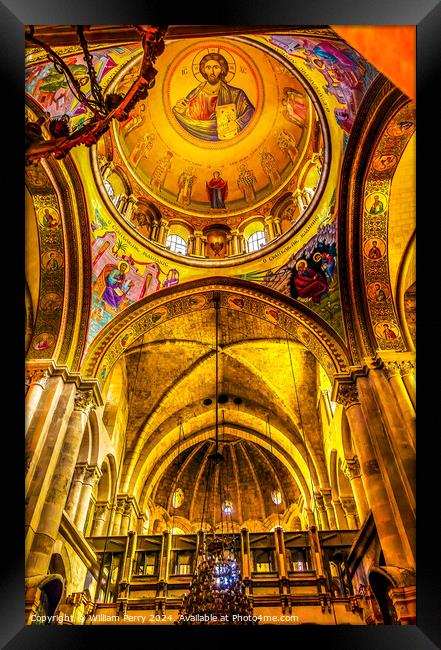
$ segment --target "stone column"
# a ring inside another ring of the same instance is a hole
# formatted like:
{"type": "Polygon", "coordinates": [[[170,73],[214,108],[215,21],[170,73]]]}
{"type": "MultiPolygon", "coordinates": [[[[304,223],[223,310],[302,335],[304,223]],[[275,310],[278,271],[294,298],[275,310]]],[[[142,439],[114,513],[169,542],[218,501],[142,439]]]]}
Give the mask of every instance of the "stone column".
{"type": "Polygon", "coordinates": [[[293,199],[295,203],[297,203],[300,213],[301,215],[305,210],[306,206],[305,205],[302,191],[298,188],[293,192],[293,199]]]}
{"type": "Polygon", "coordinates": [[[363,524],[367,517],[369,512],[369,508],[361,478],[361,469],[357,456],[355,456],[351,459],[346,459],[342,469],[345,474],[351,483],[360,522],[360,526],[363,524]]]}
{"type": "Polygon", "coordinates": [[[158,237],[159,227],[158,223],[155,221],[154,221],[151,226],[151,227],[150,239],[153,241],[157,241],[158,237]]]}
{"type": "Polygon", "coordinates": [[[274,226],[275,236],[276,237],[281,234],[282,234],[281,222],[280,217],[276,216],[274,216],[273,219],[274,226]]]}
{"type": "Polygon", "coordinates": [[[129,530],[130,519],[131,517],[132,505],[130,501],[126,501],[123,512],[121,523],[120,534],[123,535],[127,535],[127,534],[129,530]]]}
{"type": "Polygon", "coordinates": [[[329,524],[329,529],[333,530],[337,529],[337,524],[334,510],[332,502],[331,489],[329,488],[322,488],[321,491],[328,518],[329,524]]]}
{"type": "Polygon", "coordinates": [[[407,430],[411,441],[415,448],[415,410],[401,375],[401,363],[397,361],[386,361],[384,364],[383,369],[391,387],[407,430]]]}
{"type": "Polygon", "coordinates": [[[324,502],[323,496],[320,494],[315,494],[315,501],[317,506],[318,514],[321,524],[321,530],[329,530],[329,522],[326,509],[324,502]]]}
{"type": "Polygon", "coordinates": [[[134,195],[130,195],[127,202],[126,206],[125,215],[129,219],[133,213],[134,209],[136,206],[137,201],[135,196],[134,195]]]}
{"type": "Polygon", "coordinates": [[[86,391],[77,390],[72,413],[69,419],[60,454],[43,506],[37,530],[33,539],[26,565],[26,577],[41,575],[46,575],[55,541],[57,536],[68,494],[89,412],[95,405],[92,390],[86,391]]]}
{"type": "Polygon", "coordinates": [[[91,467],[87,467],[83,481],[77,509],[74,520],[74,525],[83,533],[94,485],[101,476],[101,472],[97,466],[93,466],[91,467]]]}
{"type": "Polygon", "coordinates": [[[402,361],[400,365],[401,374],[402,378],[407,390],[408,395],[414,408],[415,408],[416,404],[416,397],[415,374],[414,376],[415,368],[415,364],[411,361],[402,361]]]}
{"type": "Polygon", "coordinates": [[[162,218],[159,225],[159,229],[158,236],[157,240],[159,244],[164,245],[167,235],[168,229],[168,225],[169,225],[168,221],[162,218]]]}
{"type": "Polygon", "coordinates": [[[232,244],[232,254],[235,255],[239,254],[238,243],[238,234],[239,234],[237,229],[233,229],[231,230],[232,244]]]}
{"type": "Polygon", "coordinates": [[[94,520],[91,532],[91,536],[101,536],[106,534],[105,525],[106,519],[109,513],[109,503],[97,503],[95,507],[94,520]]]}
{"type": "Polygon", "coordinates": [[[348,528],[348,526],[342,504],[340,499],[338,498],[332,500],[333,505],[337,524],[339,530],[344,530],[348,528]]]}
{"type": "Polygon", "coordinates": [[[112,535],[119,535],[120,533],[122,516],[124,511],[125,503],[125,498],[120,498],[118,497],[117,501],[117,505],[115,511],[115,515],[113,520],[112,535]]]}
{"type": "Polygon", "coordinates": [[[44,390],[45,390],[50,375],[47,369],[29,368],[26,371],[26,379],[25,384],[27,388],[25,403],[25,433],[27,434],[31,420],[37,408],[38,403],[44,390]]]}
{"type": "Polygon", "coordinates": [[[227,234],[226,237],[226,256],[229,257],[233,255],[232,242],[232,236],[231,234],[227,234]]]}
{"type": "Polygon", "coordinates": [[[269,241],[273,240],[275,236],[275,232],[273,219],[272,215],[268,215],[264,220],[266,228],[268,235],[268,241],[269,241]]]}
{"type": "Polygon", "coordinates": [[[194,255],[197,256],[202,256],[202,244],[201,240],[202,236],[202,231],[195,230],[194,233],[194,255]]]}
{"type": "Polygon", "coordinates": [[[354,446],[362,468],[362,480],[367,500],[373,515],[386,563],[394,566],[405,567],[413,564],[411,553],[407,555],[397,527],[390,501],[372,444],[368,427],[361,406],[357,389],[353,383],[344,384],[340,383],[337,392],[336,401],[344,406],[348,420],[354,446]]]}
{"type": "Polygon", "coordinates": [[[201,245],[201,255],[202,257],[206,257],[206,252],[207,238],[206,236],[202,236],[200,237],[201,245]]]}
{"type": "Polygon", "coordinates": [[[356,510],[356,506],[355,501],[353,497],[341,497],[342,506],[346,515],[347,523],[348,528],[354,530],[360,528],[357,521],[356,510]]]}
{"type": "Polygon", "coordinates": [[[65,511],[69,518],[74,522],[75,515],[77,508],[83,483],[87,468],[87,463],[82,463],[76,465],[67,502],[66,504],[65,511]]]}
{"type": "Polygon", "coordinates": [[[246,249],[246,242],[243,233],[239,233],[238,236],[238,248],[239,254],[242,254],[247,252],[246,249]]]}
{"type": "Polygon", "coordinates": [[[195,254],[194,249],[195,238],[194,235],[189,235],[188,239],[187,248],[187,255],[191,255],[195,254]]]}

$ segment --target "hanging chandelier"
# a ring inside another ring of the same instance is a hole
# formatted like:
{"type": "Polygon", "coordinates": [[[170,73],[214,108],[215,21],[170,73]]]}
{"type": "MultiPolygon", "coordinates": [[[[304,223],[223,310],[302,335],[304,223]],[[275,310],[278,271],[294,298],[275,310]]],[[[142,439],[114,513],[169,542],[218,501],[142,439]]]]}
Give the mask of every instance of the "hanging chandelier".
{"type": "MultiPolygon", "coordinates": [[[[185,625],[249,625],[258,623],[258,618],[253,615],[252,605],[246,594],[240,571],[235,541],[222,533],[216,533],[214,517],[215,508],[213,506],[213,519],[211,533],[204,535],[198,554],[197,563],[188,592],[183,597],[176,624],[185,625]]],[[[219,378],[219,311],[220,295],[216,292],[213,297],[216,313],[215,382],[216,388],[215,419],[215,449],[208,457],[209,465],[201,524],[201,530],[203,530],[211,476],[214,476],[214,468],[225,461],[219,450],[219,418],[218,414],[219,378]]],[[[222,529],[222,515],[231,516],[232,504],[229,498],[223,499],[219,493],[220,516],[222,529]]],[[[213,491],[213,502],[215,496],[213,491]]]]}
{"type": "Polygon", "coordinates": [[[157,57],[165,50],[164,36],[167,28],[147,25],[131,25],[141,42],[143,55],[138,75],[126,93],[110,93],[105,96],[99,84],[93,62],[93,56],[90,52],[86,34],[90,27],[76,26],[76,32],[87,69],[87,76],[81,80],[77,79],[62,57],[45,41],[36,36],[36,27],[32,25],[26,29],[25,36],[26,42],[45,51],[56,72],[63,75],[70,90],[83,107],[87,109],[89,117],[83,126],[72,131],[69,116],[65,115],[49,118],[40,117],[36,122],[27,122],[25,126],[25,164],[36,164],[41,159],[52,155],[57,159],[64,158],[73,147],[83,144],[89,147],[97,142],[102,135],[108,130],[113,119],[124,122],[139,101],[146,98],[150,89],[154,86],[157,71],[153,66],[157,57]],[[47,127],[50,137],[46,138],[42,126],[47,127]],[[85,79],[90,91],[86,93],[83,88],[85,79]]]}

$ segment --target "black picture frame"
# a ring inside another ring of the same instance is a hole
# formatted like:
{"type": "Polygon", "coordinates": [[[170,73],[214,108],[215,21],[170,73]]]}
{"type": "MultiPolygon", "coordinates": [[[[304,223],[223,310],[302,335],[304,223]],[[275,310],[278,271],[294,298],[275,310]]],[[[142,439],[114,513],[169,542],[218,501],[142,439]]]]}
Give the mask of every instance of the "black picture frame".
{"type": "Polygon", "coordinates": [[[4,242],[11,258],[4,266],[4,341],[12,356],[2,369],[7,381],[2,413],[11,416],[11,424],[3,427],[4,440],[2,512],[4,524],[2,534],[7,543],[2,555],[0,586],[0,647],[15,648],[50,648],[123,647],[138,641],[144,647],[168,647],[172,644],[221,646],[227,643],[278,643],[323,645],[328,648],[426,650],[441,646],[441,563],[438,552],[439,492],[439,458],[432,446],[441,431],[437,385],[438,365],[436,338],[441,332],[440,317],[432,313],[440,275],[435,266],[438,257],[432,228],[439,222],[436,189],[439,185],[437,165],[430,162],[431,152],[436,146],[438,108],[434,103],[440,80],[441,3],[431,0],[374,0],[356,3],[345,0],[311,0],[300,5],[288,0],[225,0],[216,7],[211,3],[204,8],[182,3],[170,6],[163,1],[111,3],[87,0],[4,0],[0,5],[0,63],[2,70],[2,153],[7,166],[3,197],[4,242]],[[417,111],[418,133],[417,164],[417,223],[422,226],[418,232],[417,256],[419,277],[417,327],[417,344],[419,373],[417,474],[418,480],[417,561],[417,626],[267,626],[252,629],[237,627],[186,629],[173,627],[101,626],[24,626],[23,464],[24,446],[23,372],[24,368],[23,341],[24,303],[22,299],[24,280],[24,212],[23,189],[24,171],[22,142],[24,106],[24,24],[126,24],[130,22],[158,24],[307,25],[417,25],[417,111]],[[425,211],[422,205],[428,194],[430,203],[425,211]]]}

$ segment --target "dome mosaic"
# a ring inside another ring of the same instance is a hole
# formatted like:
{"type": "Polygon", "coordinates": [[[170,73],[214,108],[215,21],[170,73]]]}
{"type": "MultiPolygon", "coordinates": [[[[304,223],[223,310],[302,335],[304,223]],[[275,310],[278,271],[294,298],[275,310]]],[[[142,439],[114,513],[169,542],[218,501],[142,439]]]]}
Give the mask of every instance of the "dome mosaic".
{"type": "MultiPolygon", "coordinates": [[[[147,100],[140,102],[127,120],[113,125],[110,146],[104,138],[98,147],[98,158],[101,175],[100,184],[104,186],[110,199],[132,228],[148,239],[164,244],[174,252],[199,257],[223,258],[260,249],[271,240],[289,230],[309,206],[319,187],[324,165],[324,122],[319,104],[308,84],[290,62],[263,44],[241,37],[198,40],[193,39],[171,42],[166,46],[153,88],[147,100]],[[167,235],[161,239],[154,223],[167,219],[167,235]],[[199,246],[191,240],[198,232],[207,239],[207,247],[199,246]],[[105,156],[109,145],[113,150],[111,166],[105,156]],[[127,205],[128,187],[135,198],[127,205]],[[247,242],[254,235],[248,247],[240,242],[241,237],[247,242]],[[233,241],[236,230],[239,242],[233,241]]],[[[115,78],[107,91],[125,93],[129,87],[139,63],[135,56],[115,78]]]]}

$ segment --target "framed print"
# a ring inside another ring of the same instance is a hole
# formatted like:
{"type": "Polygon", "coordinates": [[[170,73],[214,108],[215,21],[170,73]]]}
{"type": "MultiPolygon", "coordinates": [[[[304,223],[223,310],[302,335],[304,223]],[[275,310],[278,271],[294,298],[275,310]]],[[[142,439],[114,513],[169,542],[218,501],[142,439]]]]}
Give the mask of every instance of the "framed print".
{"type": "Polygon", "coordinates": [[[18,343],[8,385],[20,394],[25,370],[25,399],[4,402],[14,421],[4,463],[12,469],[4,501],[15,517],[4,516],[9,543],[2,600],[2,642],[10,648],[122,642],[128,635],[161,643],[223,642],[231,638],[324,642],[343,647],[433,648],[440,643],[438,563],[436,545],[438,459],[432,450],[436,416],[436,316],[418,317],[436,298],[436,270],[424,268],[434,257],[419,236],[423,308],[416,310],[417,197],[432,192],[430,214],[436,210],[434,170],[423,147],[433,148],[439,6],[330,7],[224,6],[218,13],[157,7],[66,6],[49,2],[27,5],[12,1],[1,7],[6,116],[3,132],[14,140],[3,152],[15,181],[5,184],[5,197],[24,196],[24,210],[8,229],[24,256],[10,268],[23,268],[25,341],[11,314],[4,319],[18,343]],[[424,360],[416,423],[416,342],[424,360]],[[24,108],[25,156],[14,142],[24,108]]]}

